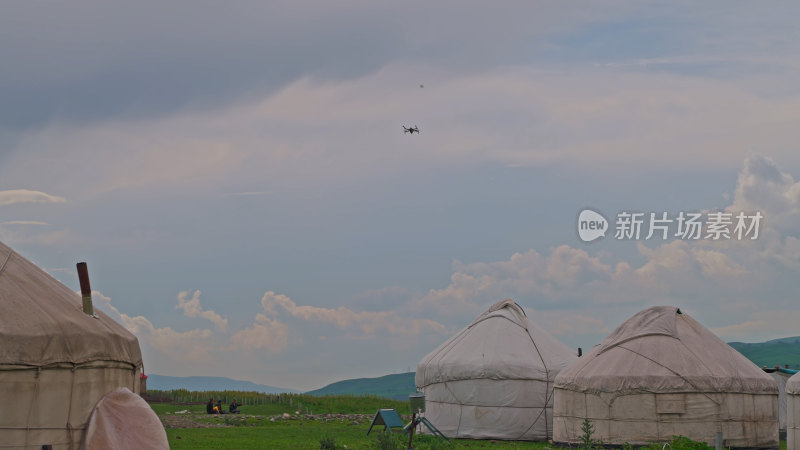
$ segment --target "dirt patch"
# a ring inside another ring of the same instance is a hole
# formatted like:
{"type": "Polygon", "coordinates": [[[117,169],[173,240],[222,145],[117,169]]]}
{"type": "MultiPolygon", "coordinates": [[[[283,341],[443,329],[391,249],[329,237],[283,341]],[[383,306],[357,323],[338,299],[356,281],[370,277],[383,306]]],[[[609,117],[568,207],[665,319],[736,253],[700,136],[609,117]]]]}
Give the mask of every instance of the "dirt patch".
{"type": "Polygon", "coordinates": [[[215,423],[196,420],[197,416],[193,414],[166,414],[159,417],[165,428],[207,428],[224,427],[229,426],[224,423],[215,423]]]}

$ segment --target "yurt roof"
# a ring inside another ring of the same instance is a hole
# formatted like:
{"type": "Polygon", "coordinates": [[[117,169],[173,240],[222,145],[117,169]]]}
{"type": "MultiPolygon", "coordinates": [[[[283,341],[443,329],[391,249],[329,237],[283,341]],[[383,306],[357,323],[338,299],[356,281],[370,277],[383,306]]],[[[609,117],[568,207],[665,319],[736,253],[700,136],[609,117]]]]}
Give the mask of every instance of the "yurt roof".
{"type": "Polygon", "coordinates": [[[96,361],[116,361],[139,366],[143,363],[138,339],[122,326],[95,308],[96,318],[83,313],[80,296],[4,244],[0,242],[0,343],[0,366],[28,366],[41,367],[60,363],[79,364],[96,361]]]}
{"type": "Polygon", "coordinates": [[[494,304],[467,326],[427,355],[419,364],[415,379],[416,385],[421,387],[440,382],[470,379],[529,379],[546,381],[555,379],[555,373],[576,358],[575,352],[530,320],[520,306],[507,298],[494,304]]]}
{"type": "Polygon", "coordinates": [[[794,395],[800,395],[800,371],[789,378],[786,383],[786,393],[794,395]]]}
{"type": "Polygon", "coordinates": [[[775,381],[749,360],[678,308],[669,306],[656,306],[641,311],[622,324],[601,343],[560,373],[556,379],[555,387],[587,392],[719,392],[778,393],[775,381]]]}

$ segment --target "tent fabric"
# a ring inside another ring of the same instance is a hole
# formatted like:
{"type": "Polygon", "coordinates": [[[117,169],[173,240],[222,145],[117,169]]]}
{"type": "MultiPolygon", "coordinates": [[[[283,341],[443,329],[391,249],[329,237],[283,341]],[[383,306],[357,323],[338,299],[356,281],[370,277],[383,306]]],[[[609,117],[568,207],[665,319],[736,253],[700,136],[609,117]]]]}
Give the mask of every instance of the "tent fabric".
{"type": "Polygon", "coordinates": [[[142,358],[137,338],[118,323],[100,311],[96,311],[97,319],[83,313],[80,296],[4,244],[0,243],[0,298],[2,302],[2,314],[0,318],[0,365],[10,365],[40,367],[61,363],[78,364],[95,361],[118,361],[137,366],[142,366],[142,358]]]}
{"type": "Polygon", "coordinates": [[[655,440],[668,440],[677,433],[713,445],[717,431],[722,431],[728,447],[770,447],[778,445],[778,394],[776,382],[767,374],[696,321],[675,307],[659,306],[641,311],[621,325],[600,344],[561,372],[555,379],[554,441],[566,443],[580,443],[581,425],[586,417],[596,425],[596,438],[607,444],[643,444],[655,440]]]}
{"type": "Polygon", "coordinates": [[[0,243],[0,360],[0,396],[7,407],[0,409],[0,441],[3,447],[20,448],[40,448],[44,445],[52,445],[54,449],[76,450],[81,442],[89,415],[99,400],[107,393],[119,387],[126,387],[139,393],[139,379],[142,369],[142,357],[137,338],[114,320],[99,311],[92,317],[83,313],[80,296],[4,244],[0,243]]]}
{"type": "Polygon", "coordinates": [[[465,328],[424,357],[418,366],[415,379],[416,386],[425,393],[426,416],[445,436],[457,438],[532,440],[549,438],[552,433],[552,384],[557,373],[576,358],[575,352],[528,319],[520,306],[508,299],[494,304],[465,328]]]}
{"type": "Polygon", "coordinates": [[[129,449],[133,450],[148,449],[154,450],[169,449],[169,445],[165,431],[157,415],[143,399],[126,388],[117,388],[104,396],[94,409],[90,416],[82,450],[105,450],[109,449],[124,450],[129,449]]]}
{"type": "Polygon", "coordinates": [[[786,430],[787,426],[786,416],[787,418],[787,404],[786,383],[792,375],[785,373],[777,370],[768,374],[776,381],[779,398],[778,402],[779,406],[779,430],[786,430]]]}
{"type": "Polygon", "coordinates": [[[786,383],[787,409],[787,450],[800,450],[800,372],[792,376],[786,383]]]}
{"type": "Polygon", "coordinates": [[[793,395],[800,395],[800,371],[790,377],[786,384],[786,393],[793,395]]]}

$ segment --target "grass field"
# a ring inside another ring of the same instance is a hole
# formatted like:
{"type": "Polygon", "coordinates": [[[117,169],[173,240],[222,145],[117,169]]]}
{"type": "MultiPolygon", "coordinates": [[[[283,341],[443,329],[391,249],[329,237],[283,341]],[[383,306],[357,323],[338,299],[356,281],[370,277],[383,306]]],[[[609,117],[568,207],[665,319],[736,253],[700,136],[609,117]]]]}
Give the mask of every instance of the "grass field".
{"type": "MultiPolygon", "coordinates": [[[[338,396],[302,398],[298,395],[293,405],[299,402],[311,408],[329,408],[326,413],[296,414],[297,410],[289,412],[286,404],[268,404],[243,407],[243,414],[206,415],[204,403],[191,405],[156,403],[150,405],[164,422],[171,449],[319,449],[321,439],[332,439],[338,449],[378,449],[378,438],[383,427],[375,427],[368,437],[366,434],[375,411],[381,408],[394,408],[403,414],[407,413],[408,403],[369,397],[338,396]]],[[[476,448],[517,449],[548,448],[547,443],[483,441],[462,440],[447,444],[432,436],[415,436],[414,445],[416,449],[457,449],[476,448]]],[[[390,437],[400,450],[407,448],[408,437],[398,430],[390,437]]]]}
{"type": "MultiPolygon", "coordinates": [[[[220,449],[224,448],[237,449],[319,449],[321,439],[332,438],[338,449],[378,449],[378,436],[381,430],[373,431],[369,436],[365,435],[370,422],[355,424],[344,422],[323,422],[315,420],[292,420],[278,422],[254,421],[252,426],[213,428],[171,428],[166,430],[171,449],[220,449]]],[[[519,449],[548,448],[547,443],[499,443],[491,441],[458,441],[449,445],[429,436],[415,436],[414,445],[416,449],[457,449],[476,448],[519,449]]],[[[397,431],[391,436],[398,448],[407,448],[408,437],[397,431]]]]}
{"type": "MultiPolygon", "coordinates": [[[[408,402],[399,401],[369,396],[309,396],[302,394],[288,394],[276,395],[271,398],[255,393],[249,398],[246,393],[234,393],[237,399],[248,398],[252,403],[242,407],[242,414],[209,415],[205,413],[205,403],[150,403],[164,424],[171,449],[234,449],[238,450],[261,449],[320,449],[322,440],[335,444],[335,449],[407,449],[408,437],[399,430],[389,436],[382,436],[389,441],[379,445],[382,427],[375,427],[368,437],[366,433],[376,411],[382,408],[394,408],[403,416],[404,423],[410,421],[408,402]]],[[[449,449],[529,449],[556,450],[560,447],[544,442],[516,442],[489,440],[455,440],[445,442],[428,435],[414,437],[414,448],[418,450],[449,449]]],[[[682,438],[672,442],[672,450],[688,450],[707,449],[705,445],[682,438]]],[[[662,448],[661,444],[655,444],[643,449],[658,450],[662,448]]],[[[214,394],[202,393],[207,400],[214,394]]],[[[225,398],[218,393],[214,398],[225,398]]],[[[784,440],[781,447],[786,449],[784,440]]],[[[188,393],[193,398],[198,396],[188,393]]]]}

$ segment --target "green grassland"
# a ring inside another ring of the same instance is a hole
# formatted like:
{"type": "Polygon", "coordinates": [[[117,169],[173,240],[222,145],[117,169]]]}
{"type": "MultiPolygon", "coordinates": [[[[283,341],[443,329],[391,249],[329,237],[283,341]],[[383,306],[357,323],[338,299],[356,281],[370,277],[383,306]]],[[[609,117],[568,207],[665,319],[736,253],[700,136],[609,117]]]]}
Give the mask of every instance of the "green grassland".
{"type": "MultiPolygon", "coordinates": [[[[366,433],[377,409],[392,408],[402,415],[405,423],[410,421],[408,402],[369,396],[314,396],[302,394],[265,395],[258,393],[228,392],[229,397],[250,403],[242,406],[242,414],[206,415],[204,402],[150,403],[153,409],[164,422],[171,449],[319,449],[321,439],[332,439],[338,449],[378,449],[378,439],[383,427],[375,427],[368,437],[366,433]]],[[[414,448],[419,449],[462,449],[471,448],[524,449],[553,447],[545,443],[460,440],[448,443],[427,435],[414,437],[414,448]]],[[[389,438],[399,448],[407,449],[408,437],[398,429],[389,438]]],[[[224,399],[225,393],[199,393],[187,392],[181,397],[224,399]]]]}
{"type": "Polygon", "coordinates": [[[206,413],[206,402],[210,399],[221,399],[226,412],[231,401],[234,397],[242,404],[241,409],[243,413],[257,415],[271,415],[287,413],[292,414],[297,413],[302,415],[327,413],[332,414],[346,414],[374,412],[382,408],[394,408],[401,414],[410,414],[409,402],[387,399],[372,395],[356,396],[352,395],[334,396],[313,396],[305,394],[266,394],[255,392],[237,392],[233,391],[213,392],[197,392],[175,391],[170,402],[152,401],[153,398],[168,398],[167,393],[157,394],[158,391],[148,391],[147,397],[156,413],[160,414],[182,410],[187,410],[191,413],[206,413]]]}
{"type": "MultiPolygon", "coordinates": [[[[315,396],[303,394],[281,394],[265,395],[261,393],[228,392],[229,400],[235,397],[245,403],[240,414],[209,415],[205,413],[205,402],[154,402],[150,404],[164,424],[171,449],[223,449],[320,449],[323,441],[334,444],[338,450],[381,449],[407,449],[408,437],[399,429],[388,435],[382,432],[382,427],[375,427],[370,435],[366,434],[376,411],[382,408],[397,409],[405,423],[410,421],[408,402],[369,396],[342,395],[338,396],[315,396]]],[[[465,439],[444,441],[429,435],[416,435],[413,443],[416,450],[457,449],[526,449],[561,450],[558,446],[545,442],[533,442],[465,439]]],[[[707,445],[679,438],[672,441],[672,450],[708,450],[707,445]]],[[[224,398],[225,392],[184,392],[182,398],[224,398]]],[[[662,444],[653,444],[644,450],[660,450],[662,444]]]]}
{"type": "Polygon", "coordinates": [[[732,342],[728,344],[741,353],[757,365],[761,367],[771,367],[789,365],[789,368],[796,369],[800,369],[800,337],[790,337],[788,338],[778,339],[761,343],[750,343],[732,342]]]}
{"type": "Polygon", "coordinates": [[[416,390],[414,378],[415,372],[409,372],[407,373],[393,374],[375,378],[362,378],[345,380],[330,384],[320,389],[307,392],[305,394],[316,395],[353,395],[370,394],[382,397],[400,400],[407,400],[409,394],[416,390]]]}
{"type": "MultiPolygon", "coordinates": [[[[174,450],[185,449],[319,449],[321,439],[332,439],[338,449],[377,449],[380,430],[365,435],[370,422],[356,425],[342,422],[325,422],[299,419],[276,422],[263,421],[250,426],[215,428],[168,428],[167,432],[170,448],[174,450]]],[[[544,449],[551,447],[546,443],[520,442],[479,441],[461,440],[447,443],[430,436],[425,435],[414,437],[414,448],[418,450],[431,449],[465,449],[469,448],[522,449],[544,449]]],[[[408,437],[401,432],[394,432],[390,438],[396,444],[396,448],[407,448],[408,437]]]]}

